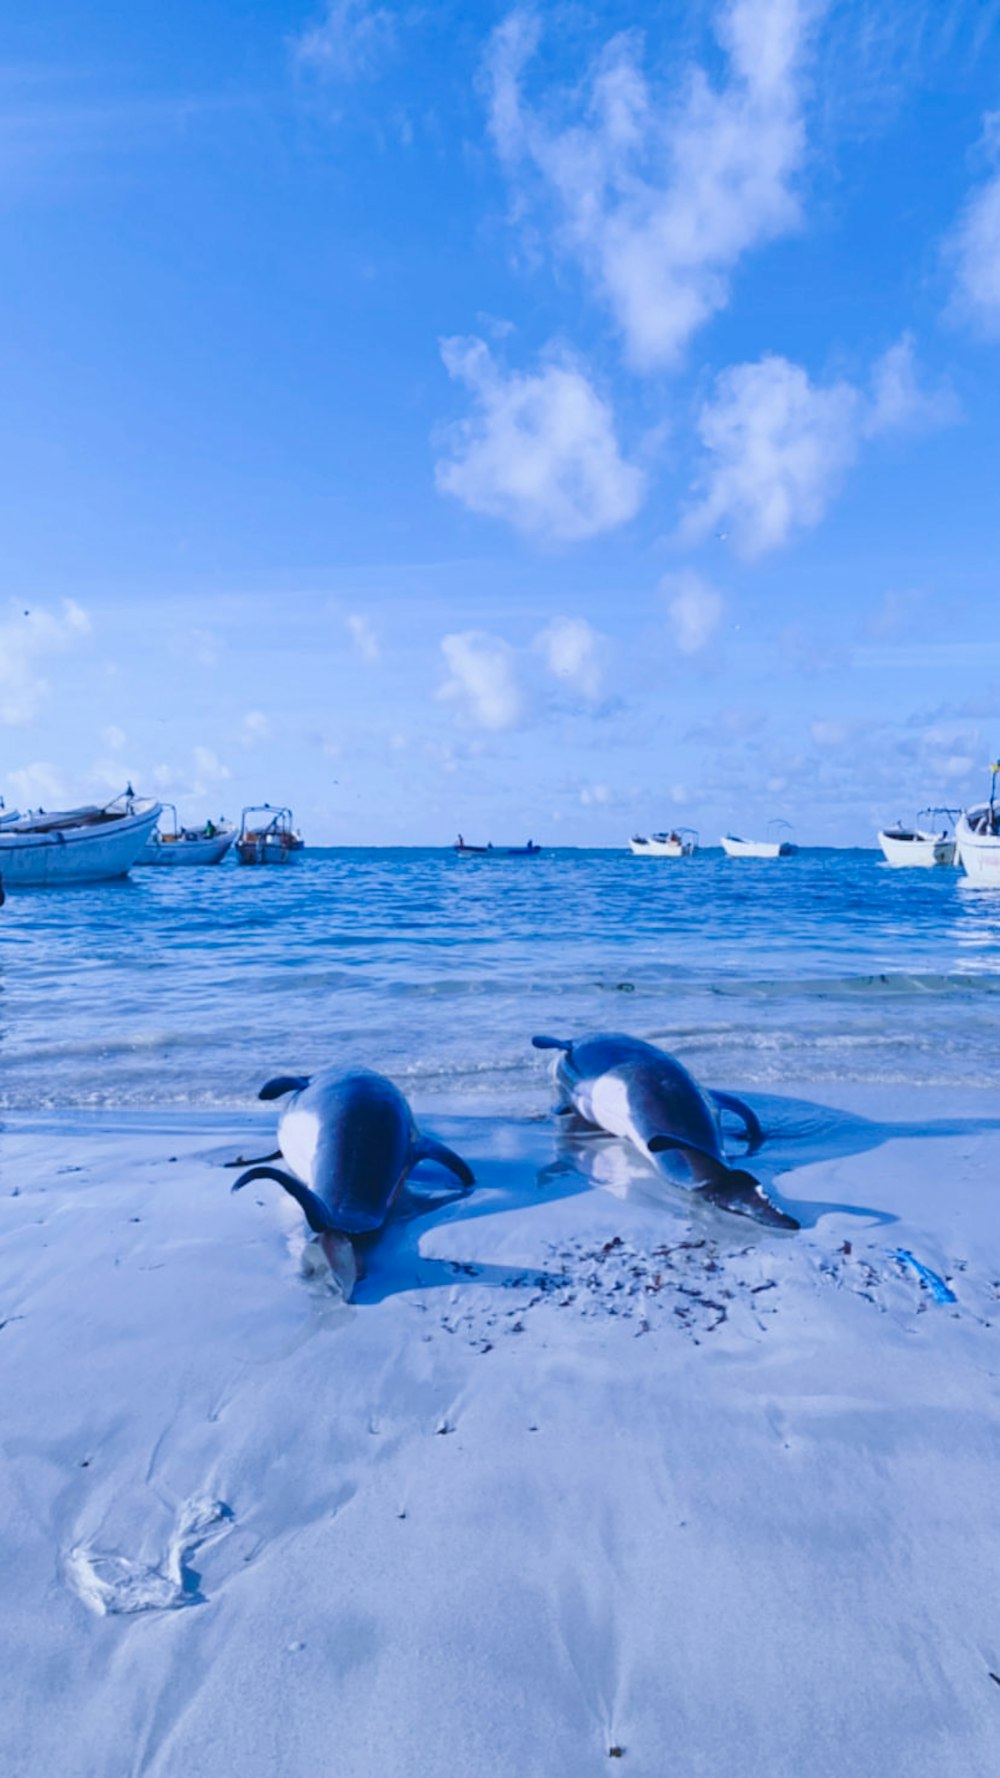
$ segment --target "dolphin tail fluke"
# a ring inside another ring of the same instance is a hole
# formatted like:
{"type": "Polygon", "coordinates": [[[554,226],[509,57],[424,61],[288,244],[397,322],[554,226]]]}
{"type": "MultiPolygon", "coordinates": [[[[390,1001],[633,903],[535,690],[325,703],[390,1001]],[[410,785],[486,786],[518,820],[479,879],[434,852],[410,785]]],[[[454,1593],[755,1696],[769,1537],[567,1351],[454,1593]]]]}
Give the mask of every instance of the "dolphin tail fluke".
{"type": "Polygon", "coordinates": [[[763,1144],[765,1134],[759,1119],[750,1106],[734,1095],[719,1091],[711,1090],[709,1096],[720,1110],[728,1110],[740,1118],[744,1126],[748,1152],[753,1153],[763,1144]]]}
{"type": "Polygon", "coordinates": [[[280,1076],[269,1080],[260,1090],[257,1097],[261,1100],[272,1100],[293,1092],[301,1091],[309,1085],[309,1077],[280,1076]]]}
{"type": "Polygon", "coordinates": [[[319,1235],[337,1233],[336,1225],[323,1202],[306,1186],[291,1174],[273,1167],[259,1165],[249,1168],[233,1185],[231,1189],[234,1193],[253,1180],[264,1178],[276,1181],[293,1197],[300,1206],[312,1231],[319,1235]]]}
{"type": "Polygon", "coordinates": [[[540,1034],[533,1036],[531,1040],[533,1047],[540,1050],[556,1050],[568,1053],[572,1050],[572,1041],[560,1039],[553,1036],[540,1034]]]}
{"type": "Polygon", "coordinates": [[[728,1168],[720,1164],[718,1180],[701,1187],[701,1195],[717,1206],[731,1213],[745,1216],[765,1226],[792,1231],[798,1230],[801,1226],[797,1220],[774,1204],[767,1195],[760,1181],[744,1169],[728,1168]]]}
{"type": "Polygon", "coordinates": [[[466,1188],[471,1187],[475,1182],[473,1173],[463,1159],[445,1145],[426,1135],[421,1133],[415,1143],[413,1165],[422,1160],[433,1160],[456,1175],[466,1188]]]}

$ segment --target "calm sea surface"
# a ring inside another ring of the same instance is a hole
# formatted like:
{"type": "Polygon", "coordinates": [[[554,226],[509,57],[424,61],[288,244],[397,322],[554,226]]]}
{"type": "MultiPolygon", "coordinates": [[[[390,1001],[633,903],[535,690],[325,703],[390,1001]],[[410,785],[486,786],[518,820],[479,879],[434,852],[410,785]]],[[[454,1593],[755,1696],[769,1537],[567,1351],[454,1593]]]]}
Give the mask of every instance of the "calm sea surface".
{"type": "Polygon", "coordinates": [[[628,853],[562,851],[529,861],[471,860],[432,850],[313,850],[281,869],[142,870],[115,884],[11,894],[0,918],[0,1102],[10,1108],[245,1105],[269,1074],[360,1062],[390,1073],[421,1106],[456,1111],[538,1111],[548,1103],[547,1063],[529,1047],[531,1033],[621,1029],[660,1041],[710,1083],[766,1087],[805,1080],[1000,1085],[1000,894],[969,889],[956,871],[889,871],[875,852],[811,850],[778,862],[731,861],[712,851],[684,861],[633,859],[628,853]]]}

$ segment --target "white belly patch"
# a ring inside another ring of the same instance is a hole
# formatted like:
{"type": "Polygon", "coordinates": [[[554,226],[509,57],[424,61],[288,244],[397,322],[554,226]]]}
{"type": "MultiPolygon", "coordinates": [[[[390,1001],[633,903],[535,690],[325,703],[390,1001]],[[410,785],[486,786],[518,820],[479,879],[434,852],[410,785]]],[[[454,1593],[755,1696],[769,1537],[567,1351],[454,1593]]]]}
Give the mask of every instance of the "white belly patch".
{"type": "Polygon", "coordinates": [[[301,1181],[312,1188],[314,1183],[314,1166],[320,1131],[320,1121],[316,1113],[293,1105],[279,1120],[278,1137],[283,1156],[301,1181]]]}

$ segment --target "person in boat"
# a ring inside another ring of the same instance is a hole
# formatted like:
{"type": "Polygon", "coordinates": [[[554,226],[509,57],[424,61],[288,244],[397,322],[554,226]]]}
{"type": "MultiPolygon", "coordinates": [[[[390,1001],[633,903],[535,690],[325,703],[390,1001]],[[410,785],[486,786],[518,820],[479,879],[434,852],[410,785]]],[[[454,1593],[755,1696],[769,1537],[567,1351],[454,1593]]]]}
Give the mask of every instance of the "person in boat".
{"type": "Polygon", "coordinates": [[[204,837],[208,839],[216,837],[218,830],[213,821],[210,818],[206,823],[204,831],[204,837]]]}

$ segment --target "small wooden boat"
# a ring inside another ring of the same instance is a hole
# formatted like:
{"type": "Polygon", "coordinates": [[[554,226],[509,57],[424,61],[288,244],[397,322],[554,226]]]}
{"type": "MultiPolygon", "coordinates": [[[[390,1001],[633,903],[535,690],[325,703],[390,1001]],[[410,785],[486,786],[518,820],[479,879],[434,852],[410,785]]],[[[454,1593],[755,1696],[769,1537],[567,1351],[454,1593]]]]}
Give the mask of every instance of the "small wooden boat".
{"type": "Polygon", "coordinates": [[[137,866],[208,866],[220,863],[236,838],[236,826],[223,820],[217,824],[209,820],[201,829],[179,827],[175,805],[165,804],[164,809],[173,813],[173,831],[154,830],[136,861],[137,866]]]}
{"type": "Polygon", "coordinates": [[[260,806],[244,809],[239,834],[235,842],[237,856],[241,865],[269,865],[290,863],[305,844],[301,835],[294,827],[292,812],[289,807],[273,807],[266,803],[260,806]]]}
{"type": "Polygon", "coordinates": [[[781,830],[786,830],[789,836],[792,832],[790,824],[777,818],[768,824],[768,838],[761,840],[746,839],[730,834],[722,836],[720,843],[725,854],[731,858],[772,859],[794,855],[799,848],[790,837],[782,837],[781,830]]]}
{"type": "Polygon", "coordinates": [[[921,810],[912,826],[899,823],[878,833],[879,844],[887,863],[894,868],[950,866],[956,861],[956,836],[952,826],[958,811],[935,807],[921,810]],[[938,818],[942,825],[936,830],[927,824],[922,824],[922,817],[938,818]]]}
{"type": "Polygon", "coordinates": [[[971,807],[960,815],[956,827],[956,842],[959,859],[969,880],[980,885],[991,885],[1000,889],[1000,810],[996,798],[997,779],[1000,774],[1000,761],[992,765],[991,791],[988,802],[971,807]]]}
{"type": "Polygon", "coordinates": [[[471,845],[465,842],[463,836],[459,835],[452,850],[459,856],[468,856],[494,858],[537,857],[542,853],[542,847],[530,839],[524,847],[497,847],[490,842],[483,846],[471,845]]]}
{"type": "Polygon", "coordinates": [[[23,815],[14,810],[0,816],[0,873],[7,889],[110,880],[127,874],[156,826],[161,810],[160,802],[136,797],[130,784],[124,793],[105,806],[85,806],[55,813],[38,810],[23,815]]]}
{"type": "Polygon", "coordinates": [[[633,835],[629,842],[630,851],[637,856],[645,856],[678,858],[691,856],[698,850],[698,832],[685,826],[674,829],[649,836],[633,835]]]}

